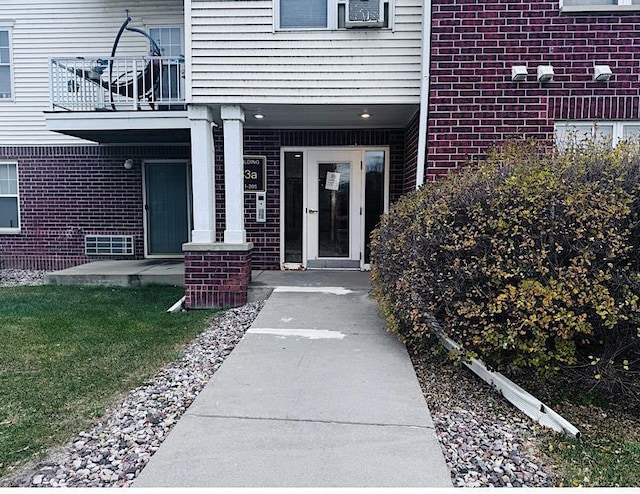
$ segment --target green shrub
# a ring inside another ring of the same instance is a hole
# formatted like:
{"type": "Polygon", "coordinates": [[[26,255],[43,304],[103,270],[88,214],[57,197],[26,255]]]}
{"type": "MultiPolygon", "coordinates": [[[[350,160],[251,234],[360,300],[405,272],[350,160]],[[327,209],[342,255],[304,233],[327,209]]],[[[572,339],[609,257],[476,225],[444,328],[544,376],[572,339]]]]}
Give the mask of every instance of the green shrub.
{"type": "Polygon", "coordinates": [[[481,357],[489,366],[512,373],[533,368],[548,377],[562,368],[586,371],[590,385],[610,391],[634,395],[640,388],[638,381],[640,354],[640,314],[637,301],[640,290],[640,148],[627,142],[613,149],[601,142],[588,142],[555,152],[543,151],[534,143],[508,142],[483,163],[426,186],[399,201],[384,218],[372,237],[372,278],[374,293],[391,329],[403,339],[421,344],[433,334],[432,314],[441,322],[448,336],[463,346],[465,357],[481,357]]]}

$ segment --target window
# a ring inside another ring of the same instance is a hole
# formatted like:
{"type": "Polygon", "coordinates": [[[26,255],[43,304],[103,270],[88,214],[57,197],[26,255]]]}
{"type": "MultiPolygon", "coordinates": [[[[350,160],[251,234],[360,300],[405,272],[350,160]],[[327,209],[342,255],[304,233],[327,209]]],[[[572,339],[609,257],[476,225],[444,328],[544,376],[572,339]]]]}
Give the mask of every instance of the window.
{"type": "Polygon", "coordinates": [[[561,11],[568,12],[597,11],[633,10],[640,10],[640,0],[560,0],[560,7],[561,11]]]}
{"type": "Polygon", "coordinates": [[[16,163],[0,163],[0,232],[16,232],[20,229],[19,222],[19,203],[18,190],[17,167],[16,163]]]}
{"type": "MultiPolygon", "coordinates": [[[[274,0],[275,24],[277,30],[310,29],[342,29],[346,28],[345,22],[348,0],[274,0]]],[[[383,0],[382,5],[384,22],[383,27],[389,27],[390,11],[390,0],[383,0]]]]}
{"type": "Polygon", "coordinates": [[[640,140],[640,122],[636,121],[612,122],[569,121],[567,122],[558,122],[555,126],[555,139],[557,147],[563,147],[571,143],[577,143],[589,139],[594,138],[600,141],[609,141],[613,147],[622,140],[635,139],[640,140]]]}
{"type": "Polygon", "coordinates": [[[12,97],[11,70],[10,31],[7,29],[0,28],[0,99],[8,99],[12,97]]]}
{"type": "Polygon", "coordinates": [[[182,38],[182,31],[180,27],[162,27],[160,28],[151,28],[149,31],[150,36],[154,39],[160,48],[163,56],[176,57],[180,56],[184,54],[182,38]]]}
{"type": "Polygon", "coordinates": [[[297,151],[293,152],[284,152],[284,238],[285,250],[284,259],[285,263],[303,263],[303,223],[304,219],[303,208],[304,187],[303,180],[303,151],[297,151]]]}
{"type": "Polygon", "coordinates": [[[280,7],[279,11],[280,15],[279,24],[280,28],[284,29],[295,28],[328,28],[328,0],[280,0],[280,7]]]}
{"type": "MultiPolygon", "coordinates": [[[[152,38],[159,46],[163,57],[175,57],[175,59],[169,60],[163,60],[163,67],[159,90],[156,96],[161,101],[179,101],[184,98],[183,65],[179,62],[183,61],[184,53],[182,31],[181,27],[159,27],[155,28],[150,28],[149,33],[152,38]]],[[[169,107],[162,109],[172,109],[169,107]]]]}

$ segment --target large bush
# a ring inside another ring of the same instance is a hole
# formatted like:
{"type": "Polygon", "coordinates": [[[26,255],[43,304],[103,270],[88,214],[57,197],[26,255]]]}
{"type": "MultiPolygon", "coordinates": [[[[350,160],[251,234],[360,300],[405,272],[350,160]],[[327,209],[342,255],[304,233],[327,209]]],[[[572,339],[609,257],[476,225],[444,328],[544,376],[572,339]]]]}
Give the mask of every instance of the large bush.
{"type": "Polygon", "coordinates": [[[486,162],[425,186],[397,203],[372,235],[373,291],[391,327],[402,339],[420,343],[433,334],[432,316],[439,320],[447,335],[462,345],[466,357],[479,357],[492,367],[511,372],[532,368],[548,376],[564,368],[582,369],[592,385],[631,395],[639,393],[640,319],[638,300],[640,293],[640,153],[637,146],[625,143],[613,149],[602,143],[592,142],[570,146],[563,151],[546,152],[532,143],[512,142],[490,156],[486,162]]]}

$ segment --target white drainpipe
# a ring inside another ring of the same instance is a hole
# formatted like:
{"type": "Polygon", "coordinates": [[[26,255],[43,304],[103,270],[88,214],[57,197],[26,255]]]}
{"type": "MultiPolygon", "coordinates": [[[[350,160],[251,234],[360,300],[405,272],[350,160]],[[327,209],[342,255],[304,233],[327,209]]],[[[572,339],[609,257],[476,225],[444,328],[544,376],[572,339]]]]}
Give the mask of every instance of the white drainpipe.
{"type": "Polygon", "coordinates": [[[430,53],[431,45],[430,41],[431,35],[431,0],[423,0],[422,30],[422,43],[421,58],[422,64],[419,123],[418,136],[417,170],[416,181],[416,188],[421,187],[424,183],[424,177],[426,165],[427,132],[428,124],[429,102],[430,53]]]}

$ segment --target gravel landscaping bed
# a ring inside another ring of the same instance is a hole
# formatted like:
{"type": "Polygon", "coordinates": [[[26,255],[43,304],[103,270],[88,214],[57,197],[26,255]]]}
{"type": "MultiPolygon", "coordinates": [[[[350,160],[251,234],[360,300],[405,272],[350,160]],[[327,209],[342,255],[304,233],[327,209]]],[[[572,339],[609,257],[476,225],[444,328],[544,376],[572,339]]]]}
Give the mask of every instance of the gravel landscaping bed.
{"type": "Polygon", "coordinates": [[[45,278],[47,271],[18,270],[16,269],[0,269],[0,287],[6,287],[24,285],[28,285],[32,286],[37,285],[45,285],[45,278]]]}
{"type": "Polygon", "coordinates": [[[412,358],[416,372],[435,424],[438,438],[448,466],[452,473],[452,479],[455,487],[553,487],[555,483],[551,469],[545,465],[536,445],[536,438],[550,432],[538,425],[503,399],[489,386],[465,367],[457,367],[441,355],[423,355],[412,358]]]}
{"type": "Polygon", "coordinates": [[[264,303],[256,302],[237,309],[226,310],[213,320],[211,326],[186,348],[181,359],[166,366],[146,384],[130,392],[123,400],[113,407],[93,429],[81,433],[61,449],[50,453],[47,459],[34,466],[24,468],[21,473],[0,482],[0,486],[39,487],[124,487],[130,485],[179,419],[240,340],[259,312],[264,303]]]}
{"type": "MultiPolygon", "coordinates": [[[[73,486],[86,487],[129,486],[181,416],[242,337],[262,307],[261,302],[226,311],[213,320],[211,327],[188,346],[181,360],[168,365],[146,384],[131,392],[119,403],[90,431],[82,432],[64,447],[50,454],[45,461],[23,469],[21,474],[0,481],[0,486],[73,486]]],[[[536,436],[541,435],[541,428],[498,396],[491,388],[465,368],[455,367],[441,356],[412,357],[415,369],[436,426],[436,431],[455,486],[463,487],[482,486],[549,487],[554,485],[553,473],[543,462],[535,446],[536,436]]],[[[42,284],[45,272],[29,272],[13,270],[0,270],[0,286],[24,284],[42,284]]]]}

